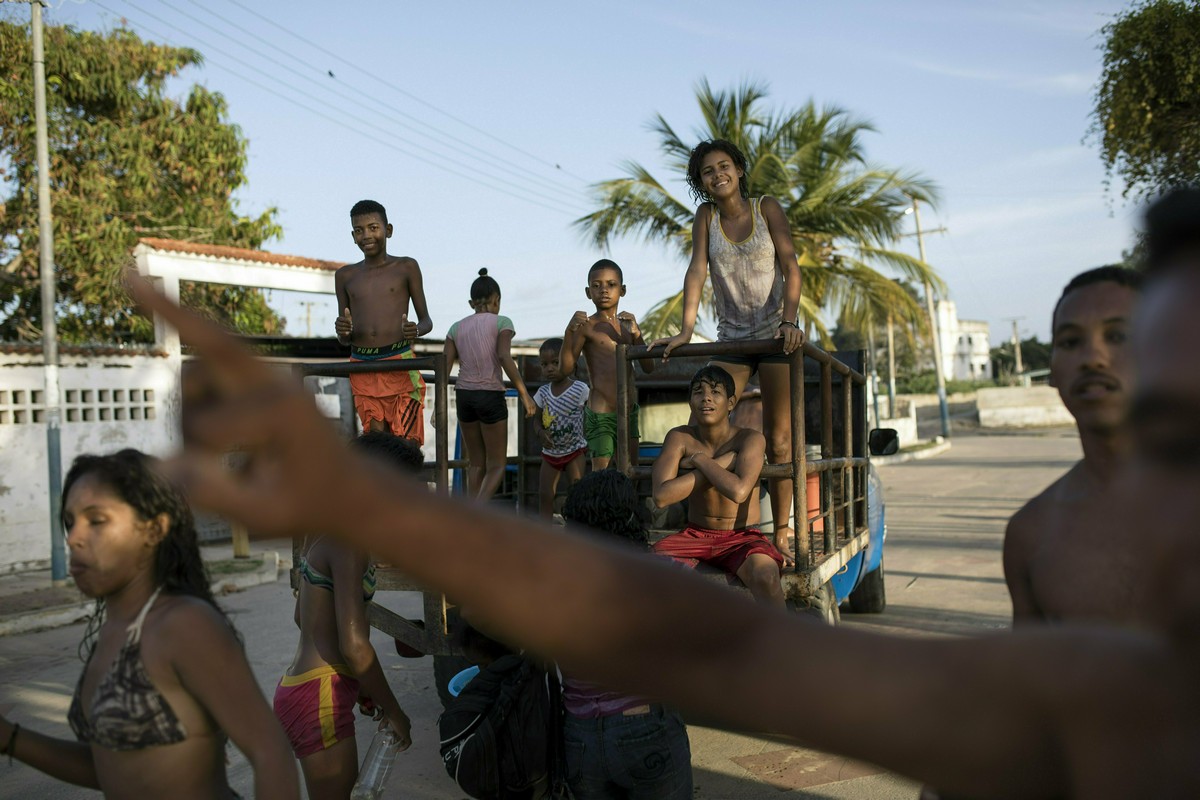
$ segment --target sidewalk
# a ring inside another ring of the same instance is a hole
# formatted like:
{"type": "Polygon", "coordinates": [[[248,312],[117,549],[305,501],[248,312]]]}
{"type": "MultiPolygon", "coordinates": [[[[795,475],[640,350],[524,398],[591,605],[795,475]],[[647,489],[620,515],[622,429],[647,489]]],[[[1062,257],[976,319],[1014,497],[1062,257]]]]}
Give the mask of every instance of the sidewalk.
{"type": "MultiPolygon", "coordinates": [[[[93,601],[85,597],[68,577],[63,586],[54,586],[49,568],[0,576],[0,637],[72,624],[89,616],[93,609],[93,601]]],[[[223,594],[274,581],[291,567],[291,540],[278,539],[253,542],[251,556],[246,559],[235,559],[229,542],[201,546],[201,553],[209,570],[213,593],[223,594]]]]}

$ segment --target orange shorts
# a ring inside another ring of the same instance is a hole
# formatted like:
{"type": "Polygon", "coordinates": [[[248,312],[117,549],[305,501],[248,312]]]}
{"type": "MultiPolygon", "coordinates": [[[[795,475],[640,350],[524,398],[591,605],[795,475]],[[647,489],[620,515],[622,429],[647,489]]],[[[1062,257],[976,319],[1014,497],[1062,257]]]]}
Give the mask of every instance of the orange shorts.
{"type": "MultiPolygon", "coordinates": [[[[424,444],[424,408],[426,388],[424,380],[418,370],[397,370],[393,371],[352,374],[350,380],[356,411],[363,425],[363,432],[369,431],[371,420],[383,421],[393,434],[424,444]]],[[[416,357],[409,346],[394,345],[388,348],[371,348],[370,351],[394,353],[386,356],[359,355],[360,348],[354,348],[351,358],[351,362],[404,360],[416,357]]]]}

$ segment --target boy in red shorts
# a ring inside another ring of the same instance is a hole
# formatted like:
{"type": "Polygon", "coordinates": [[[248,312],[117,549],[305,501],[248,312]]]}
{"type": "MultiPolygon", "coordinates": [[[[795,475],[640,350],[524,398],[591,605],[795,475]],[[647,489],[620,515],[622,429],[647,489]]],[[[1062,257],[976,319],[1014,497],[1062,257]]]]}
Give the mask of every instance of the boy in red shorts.
{"type": "Polygon", "coordinates": [[[730,374],[719,366],[709,365],[698,371],[691,381],[689,403],[695,424],[676,427],[667,434],[661,454],[655,461],[652,478],[654,502],[659,508],[688,499],[688,527],[656,543],[654,550],[694,567],[699,562],[709,563],[737,576],[759,602],[784,607],[785,599],[780,582],[781,570],[789,558],[759,531],[759,479],[764,461],[765,439],[758,431],[734,427],[728,419],[734,405],[734,383],[730,374]]]}
{"type": "MultiPolygon", "coordinates": [[[[341,313],[334,324],[339,343],[352,345],[351,361],[375,361],[413,358],[412,341],[432,330],[432,321],[428,314],[420,267],[413,258],[389,256],[385,246],[393,231],[383,205],[364,199],[353,206],[350,213],[353,239],[364,255],[363,261],[342,267],[335,274],[335,291],[341,313]],[[410,299],[418,320],[415,324],[408,317],[410,299]]],[[[363,425],[363,432],[382,430],[423,444],[425,384],[417,369],[351,375],[351,385],[356,411],[363,425]]]]}

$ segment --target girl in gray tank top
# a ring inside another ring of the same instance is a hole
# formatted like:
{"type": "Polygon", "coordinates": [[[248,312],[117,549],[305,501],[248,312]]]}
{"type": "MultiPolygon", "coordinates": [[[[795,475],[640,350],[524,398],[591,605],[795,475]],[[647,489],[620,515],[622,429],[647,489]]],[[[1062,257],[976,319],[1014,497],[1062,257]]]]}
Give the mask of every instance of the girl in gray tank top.
{"type": "MultiPolygon", "coordinates": [[[[700,142],[689,158],[687,181],[693,197],[701,203],[692,226],[693,250],[684,285],[682,330],[678,335],[653,342],[651,348],[662,346],[665,359],[676,346],[690,342],[696,322],[703,285],[710,270],[719,341],[781,339],[783,352],[760,355],[723,355],[712,360],[728,371],[734,380],[735,396],[739,398],[749,380],[757,371],[762,392],[764,433],[767,441],[767,458],[770,463],[790,463],[790,393],[788,355],[803,345],[803,332],[798,326],[801,276],[786,216],[779,202],[770,196],[751,199],[745,182],[746,159],[735,145],[722,139],[700,142]]],[[[791,480],[770,481],[771,506],[775,527],[775,545],[790,563],[791,480]]]]}

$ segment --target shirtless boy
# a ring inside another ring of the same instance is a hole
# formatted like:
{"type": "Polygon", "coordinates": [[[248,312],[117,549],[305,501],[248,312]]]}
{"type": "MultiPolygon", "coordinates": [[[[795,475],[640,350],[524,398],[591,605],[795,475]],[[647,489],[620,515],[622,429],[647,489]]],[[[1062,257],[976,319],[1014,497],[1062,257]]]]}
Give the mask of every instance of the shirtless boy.
{"type": "Polygon", "coordinates": [[[1140,292],[1141,274],[1118,267],[1103,267],[1079,274],[1067,285],[1055,309],[1052,321],[1051,381],[1077,424],[1084,458],[1010,519],[1004,543],[1004,570],[1014,609],[1014,625],[1067,619],[1113,622],[1130,621],[1140,597],[1135,572],[1139,559],[1137,534],[1113,523],[1120,510],[1115,499],[1115,477],[1127,454],[1128,436],[1126,425],[1135,368],[1127,339],[1131,316],[1140,292]]]}
{"type": "Polygon", "coordinates": [[[652,478],[653,498],[658,508],[688,499],[688,527],[657,542],[654,550],[694,566],[699,562],[709,563],[737,576],[759,602],[782,607],[786,604],[779,578],[788,554],[775,546],[759,531],[759,479],[764,461],[765,437],[756,430],[734,427],[728,419],[735,403],[733,377],[720,366],[709,365],[696,372],[690,385],[689,403],[695,424],[676,427],[667,434],[660,456],[655,461],[652,478]]]}
{"type": "MultiPolygon", "coordinates": [[[[383,206],[373,200],[363,200],[353,206],[350,213],[353,240],[365,256],[362,261],[342,267],[335,274],[335,291],[341,313],[334,324],[339,343],[352,345],[351,361],[413,359],[412,341],[432,330],[432,321],[428,314],[419,265],[413,258],[390,256],[386,250],[387,239],[394,233],[383,206]],[[418,322],[412,322],[408,315],[410,300],[418,322]]],[[[423,444],[425,385],[419,371],[397,371],[354,374],[350,380],[356,411],[363,424],[363,432],[382,430],[423,444]]]]}
{"type": "MultiPolygon", "coordinates": [[[[622,270],[616,263],[608,259],[601,259],[593,264],[589,271],[585,293],[597,310],[589,316],[586,311],[576,311],[563,335],[564,343],[561,351],[560,368],[563,375],[572,375],[581,354],[586,358],[590,377],[590,395],[584,413],[584,430],[593,470],[606,469],[615,453],[617,426],[616,408],[616,348],[618,344],[643,345],[644,341],[635,316],[628,312],[618,312],[619,301],[626,293],[622,270]]],[[[629,438],[630,454],[636,459],[639,439],[638,407],[635,402],[629,413],[629,438]]],[[[653,371],[653,361],[641,361],[645,371],[653,371]]],[[[628,377],[632,385],[633,371],[630,365],[628,377]]]]}

